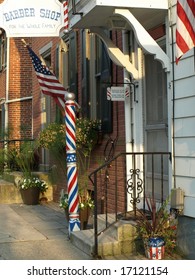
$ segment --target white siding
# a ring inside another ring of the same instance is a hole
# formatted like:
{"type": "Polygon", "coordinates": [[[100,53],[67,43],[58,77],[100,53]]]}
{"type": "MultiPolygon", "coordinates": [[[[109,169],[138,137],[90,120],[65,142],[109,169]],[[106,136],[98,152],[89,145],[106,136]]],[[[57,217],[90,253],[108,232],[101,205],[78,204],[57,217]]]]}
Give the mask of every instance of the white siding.
{"type": "MultiPolygon", "coordinates": [[[[195,217],[195,67],[194,48],[182,56],[181,60],[179,62],[177,66],[175,63],[175,56],[172,60],[174,64],[174,76],[175,80],[173,84],[174,102],[173,108],[174,110],[174,125],[173,138],[175,162],[175,174],[172,175],[175,176],[176,187],[179,187],[183,189],[185,194],[184,205],[184,215],[192,217],[195,217]]],[[[173,23],[173,42],[174,54],[175,52],[175,47],[176,9],[175,5],[172,10],[171,19],[173,23]]],[[[172,44],[172,38],[169,39],[172,44]]],[[[171,44],[169,48],[173,48],[171,44]]],[[[176,3],[176,0],[171,3],[176,3]]]]}
{"type": "Polygon", "coordinates": [[[182,79],[178,80],[176,84],[175,85],[175,91],[177,94],[176,98],[183,98],[185,92],[185,97],[193,96],[194,98],[195,94],[195,86],[191,87],[188,86],[191,85],[195,85],[195,75],[187,77],[184,79],[182,79]]]}
{"type": "MultiPolygon", "coordinates": [[[[195,93],[194,96],[186,98],[181,98],[175,101],[175,119],[183,117],[181,118],[192,117],[190,116],[194,117],[195,113],[195,93]]],[[[191,92],[193,95],[193,92],[191,88],[191,92]]],[[[178,92],[182,92],[179,90],[178,88],[178,92]]],[[[185,91],[183,91],[183,94],[185,94],[185,91]]]]}
{"type": "MultiPolygon", "coordinates": [[[[175,142],[177,139],[177,137],[190,137],[195,136],[195,116],[187,118],[185,118],[175,119],[175,142]]],[[[179,110],[179,108],[176,108],[176,110],[179,110]]],[[[190,104],[189,105],[190,107],[190,104]]],[[[182,108],[181,109],[182,111],[182,108]]]]}
{"type": "Polygon", "coordinates": [[[188,157],[195,157],[195,137],[189,138],[191,137],[182,137],[180,138],[176,138],[175,141],[175,156],[188,157]]]}

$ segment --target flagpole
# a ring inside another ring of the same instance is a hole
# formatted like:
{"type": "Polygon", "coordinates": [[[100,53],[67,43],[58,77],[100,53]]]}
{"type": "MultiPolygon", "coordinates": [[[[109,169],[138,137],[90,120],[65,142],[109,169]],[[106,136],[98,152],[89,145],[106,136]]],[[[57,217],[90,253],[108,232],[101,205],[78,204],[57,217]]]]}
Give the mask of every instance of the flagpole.
{"type": "Polygon", "coordinates": [[[80,229],[79,210],[79,206],[78,183],[78,175],[76,159],[76,127],[75,122],[76,124],[76,105],[75,100],[74,102],[75,97],[74,93],[70,93],[68,91],[65,95],[66,102],[65,105],[65,115],[66,137],[66,145],[67,173],[67,188],[68,192],[69,210],[69,234],[73,231],[79,231],[80,229]]]}

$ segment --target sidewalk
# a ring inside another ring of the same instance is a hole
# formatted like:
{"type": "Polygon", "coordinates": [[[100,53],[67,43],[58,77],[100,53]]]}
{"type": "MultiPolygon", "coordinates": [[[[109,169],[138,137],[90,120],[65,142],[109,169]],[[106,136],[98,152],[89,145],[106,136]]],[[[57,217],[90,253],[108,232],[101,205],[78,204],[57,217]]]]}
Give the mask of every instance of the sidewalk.
{"type": "MultiPolygon", "coordinates": [[[[39,205],[9,204],[0,204],[0,260],[93,260],[93,258],[76,247],[70,242],[68,232],[68,224],[66,221],[64,212],[59,207],[57,203],[50,202],[45,204],[39,205]]],[[[105,256],[103,260],[146,260],[146,257],[142,254],[131,255],[125,254],[118,256],[105,256]]],[[[183,260],[182,256],[176,254],[171,257],[165,258],[167,259],[183,260]]]]}
{"type": "Polygon", "coordinates": [[[63,211],[53,203],[46,205],[36,205],[32,206],[20,204],[0,204],[0,260],[89,260],[93,259],[72,245],[68,237],[68,228],[63,211]]]}

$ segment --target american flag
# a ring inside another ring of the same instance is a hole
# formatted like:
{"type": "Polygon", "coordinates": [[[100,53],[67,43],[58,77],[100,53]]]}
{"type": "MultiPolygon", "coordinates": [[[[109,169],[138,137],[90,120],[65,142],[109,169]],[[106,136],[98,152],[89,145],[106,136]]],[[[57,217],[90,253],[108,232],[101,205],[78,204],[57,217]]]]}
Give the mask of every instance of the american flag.
{"type": "Polygon", "coordinates": [[[59,105],[64,115],[65,111],[65,104],[66,100],[65,99],[65,95],[67,92],[65,89],[57,79],[53,73],[49,70],[49,68],[42,64],[41,60],[39,58],[27,44],[27,48],[29,52],[36,74],[42,93],[50,96],[54,98],[54,101],[59,105]]]}
{"type": "Polygon", "coordinates": [[[64,19],[64,31],[67,32],[69,31],[69,26],[68,11],[68,1],[64,1],[63,4],[64,19]]]}
{"type": "Polygon", "coordinates": [[[183,54],[184,54],[195,46],[195,0],[177,0],[177,9],[176,30],[176,62],[177,64],[179,60],[183,54]]]}

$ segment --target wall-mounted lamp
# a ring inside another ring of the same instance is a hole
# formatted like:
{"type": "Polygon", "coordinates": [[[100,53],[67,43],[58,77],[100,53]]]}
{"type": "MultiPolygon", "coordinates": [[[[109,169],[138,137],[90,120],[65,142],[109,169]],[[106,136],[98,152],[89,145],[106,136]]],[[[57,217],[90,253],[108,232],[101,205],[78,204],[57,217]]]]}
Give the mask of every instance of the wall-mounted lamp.
{"type": "Polygon", "coordinates": [[[127,29],[127,22],[120,17],[114,16],[112,18],[111,16],[108,20],[107,25],[109,29],[127,29]]]}

